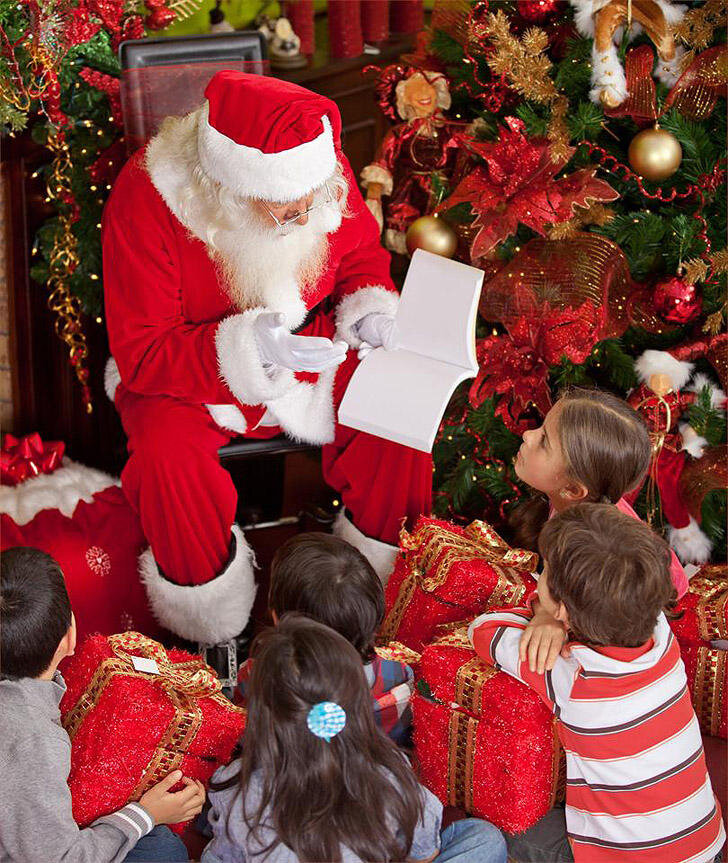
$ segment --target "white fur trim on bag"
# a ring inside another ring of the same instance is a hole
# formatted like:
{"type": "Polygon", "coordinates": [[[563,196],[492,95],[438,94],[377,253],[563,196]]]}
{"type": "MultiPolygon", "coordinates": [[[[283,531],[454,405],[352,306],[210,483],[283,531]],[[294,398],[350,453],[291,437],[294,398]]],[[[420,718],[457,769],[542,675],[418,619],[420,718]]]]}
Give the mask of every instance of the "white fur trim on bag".
{"type": "Polygon", "coordinates": [[[265,402],[267,411],[281,428],[294,440],[319,445],[332,442],[335,434],[335,425],[333,399],[333,387],[336,369],[330,369],[319,374],[318,380],[314,383],[297,381],[293,388],[277,399],[265,402]]]}
{"type": "Polygon", "coordinates": [[[232,530],[236,543],[235,555],[222,573],[207,583],[196,586],[183,586],[170,581],[160,573],[150,547],[139,557],[139,570],[155,618],[164,626],[178,635],[191,641],[214,644],[234,638],[244,629],[249,619],[256,592],[254,573],[255,561],[253,552],[238,525],[232,524],[232,530]]]}
{"type": "Polygon", "coordinates": [[[665,374],[670,378],[673,390],[682,390],[690,378],[694,367],[692,363],[678,360],[668,352],[652,349],[643,352],[635,362],[635,370],[640,381],[647,384],[651,376],[657,374],[665,374]]]}
{"type": "Polygon", "coordinates": [[[236,405],[229,404],[206,404],[205,406],[215,423],[223,429],[238,434],[244,434],[247,430],[247,423],[243,414],[236,405]]]}
{"type": "Polygon", "coordinates": [[[120,486],[120,481],[105,473],[64,458],[61,467],[51,474],[40,474],[25,481],[16,486],[0,486],[0,513],[8,515],[17,526],[23,526],[33,520],[37,514],[46,509],[57,509],[66,517],[72,517],[79,502],[92,503],[94,495],[112,486],[120,486]]]}
{"type": "Polygon", "coordinates": [[[334,524],[333,531],[334,535],[347,542],[363,554],[372,566],[385,587],[394,567],[399,551],[398,546],[393,546],[367,536],[357,528],[345,514],[341,509],[334,524]]]}
{"type": "Polygon", "coordinates": [[[114,403],[116,390],[121,382],[121,379],[117,364],[113,356],[110,356],[107,361],[104,372],[104,390],[109,400],[114,403]]]}
{"type": "Polygon", "coordinates": [[[377,183],[382,185],[382,195],[391,195],[393,188],[393,178],[391,172],[379,165],[371,164],[364,167],[360,174],[361,184],[365,189],[372,183],[377,183]]]}
{"type": "Polygon", "coordinates": [[[257,198],[275,202],[288,202],[303,197],[322,185],[335,172],[336,156],[331,123],[325,113],[321,118],[323,130],[316,138],[285,151],[268,154],[256,148],[238,144],[209,124],[209,108],[206,104],[200,114],[198,129],[198,149],[200,162],[205,172],[235,194],[246,198],[257,198]]]}
{"type": "Polygon", "coordinates": [[[258,349],[253,326],[258,317],[270,310],[259,307],[240,314],[233,315],[225,319],[219,324],[216,335],[216,346],[220,374],[237,399],[243,404],[258,405],[280,397],[294,386],[295,378],[292,371],[279,367],[274,367],[267,371],[263,366],[258,349]]]}
{"type": "Polygon", "coordinates": [[[334,340],[344,340],[352,349],[358,349],[362,343],[361,339],[357,336],[353,328],[356,323],[368,314],[377,312],[395,316],[399,302],[399,296],[396,292],[388,290],[382,286],[367,286],[358,289],[354,292],[343,297],[336,307],[335,313],[336,331],[334,340]]]}
{"type": "Polygon", "coordinates": [[[593,85],[589,95],[593,103],[600,104],[602,94],[606,95],[612,104],[620,104],[627,98],[628,93],[625,73],[620,60],[616,46],[612,42],[605,52],[598,51],[595,43],[592,48],[592,70],[591,81],[593,85]]]}
{"type": "Polygon", "coordinates": [[[694,518],[690,517],[688,525],[682,528],[670,527],[668,531],[668,542],[683,563],[704,563],[709,559],[712,549],[712,543],[705,533],[701,530],[694,518]]]}

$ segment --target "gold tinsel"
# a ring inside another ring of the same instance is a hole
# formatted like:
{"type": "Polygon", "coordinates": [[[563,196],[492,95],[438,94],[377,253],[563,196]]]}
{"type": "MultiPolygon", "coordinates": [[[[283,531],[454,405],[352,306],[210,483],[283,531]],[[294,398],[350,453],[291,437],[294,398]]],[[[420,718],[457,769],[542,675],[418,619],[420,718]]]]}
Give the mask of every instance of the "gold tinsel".
{"type": "MultiPolygon", "coordinates": [[[[82,325],[80,300],[70,292],[67,279],[79,263],[76,238],[73,232],[71,215],[64,206],[58,210],[58,225],[50,254],[48,286],[49,292],[48,305],[55,316],[55,329],[58,336],[68,346],[70,360],[82,389],[83,400],[88,413],[93,412],[88,385],[88,372],[86,365],[88,350],[82,325]]],[[[71,178],[72,168],[68,144],[55,131],[49,138],[47,147],[54,153],[47,183],[47,195],[49,199],[63,203],[66,196],[71,193],[71,178]]]]}
{"type": "Polygon", "coordinates": [[[557,240],[574,238],[583,227],[590,224],[602,226],[614,219],[614,213],[611,208],[599,203],[593,203],[588,207],[584,208],[576,207],[574,216],[568,221],[551,225],[548,230],[549,239],[557,240]]]}
{"type": "Polygon", "coordinates": [[[687,284],[694,285],[695,283],[704,281],[709,270],[708,264],[702,259],[696,258],[682,264],[682,270],[681,277],[687,284]]]}
{"type": "Polygon", "coordinates": [[[725,0],[707,0],[703,5],[687,12],[682,19],[673,29],[674,35],[695,52],[707,48],[713,38],[715,30],[726,25],[726,7],[725,0]]]}
{"type": "Polygon", "coordinates": [[[487,16],[488,34],[495,51],[486,59],[491,70],[496,76],[505,76],[516,91],[527,99],[550,106],[551,116],[547,132],[552,157],[556,162],[569,154],[569,138],[565,121],[568,108],[568,101],[565,95],[559,92],[550,76],[552,64],[545,53],[548,43],[547,35],[540,28],[529,28],[521,39],[511,33],[508,19],[501,9],[487,16]]]}

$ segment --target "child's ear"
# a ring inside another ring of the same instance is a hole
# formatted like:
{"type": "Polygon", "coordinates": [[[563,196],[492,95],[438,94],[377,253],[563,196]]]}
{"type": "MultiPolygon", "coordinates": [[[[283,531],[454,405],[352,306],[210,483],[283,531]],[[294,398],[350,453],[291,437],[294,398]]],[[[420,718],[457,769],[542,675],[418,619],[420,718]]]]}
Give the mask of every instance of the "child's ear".
{"type": "Polygon", "coordinates": [[[77,641],[77,630],[75,616],[72,611],[71,624],[67,633],[68,644],[67,642],[68,651],[66,655],[70,656],[75,654],[75,649],[77,641]]]}
{"type": "Polygon", "coordinates": [[[278,615],[274,609],[270,610],[272,620],[274,626],[277,626],[279,622],[279,618],[278,615]]]}
{"type": "Polygon", "coordinates": [[[583,501],[587,498],[589,493],[587,488],[583,483],[573,480],[575,481],[569,481],[559,492],[561,498],[566,502],[570,504],[578,503],[583,501]]]}
{"type": "Polygon", "coordinates": [[[554,617],[565,625],[568,630],[569,627],[569,618],[568,613],[565,606],[563,602],[559,602],[558,607],[554,616],[554,617]]]}

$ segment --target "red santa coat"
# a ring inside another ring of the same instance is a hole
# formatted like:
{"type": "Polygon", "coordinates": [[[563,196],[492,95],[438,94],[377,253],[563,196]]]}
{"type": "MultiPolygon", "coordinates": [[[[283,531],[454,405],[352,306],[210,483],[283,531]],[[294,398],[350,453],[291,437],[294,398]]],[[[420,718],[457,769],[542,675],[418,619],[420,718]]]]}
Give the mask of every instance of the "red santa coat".
{"type": "Polygon", "coordinates": [[[284,431],[298,439],[324,445],[324,477],[339,490],[358,527],[368,535],[394,544],[401,519],[429,511],[431,502],[431,457],[337,425],[334,412],[357,361],[354,352],[337,371],[302,375],[278,368],[272,377],[262,368],[252,328],[259,313],[285,311],[291,329],[301,325],[310,309],[318,311],[300,332],[344,339],[354,350],[361,344],[352,326],[369,312],[395,313],[398,297],[389,275],[389,255],[380,246],[377,225],[364,203],[346,158],[338,153],[349,187],[347,210],[351,214],[329,238],[328,265],[317,285],[304,296],[286,297],[242,312],[234,308],[204,243],[183,224],[180,202],[188,170],[175,142],[159,136],[123,168],[105,210],[102,230],[106,314],[111,349],[119,371],[107,379],[129,439],[130,459],[122,476],[123,487],[139,515],[152,548],[141,567],[152,606],[162,623],[187,638],[210,641],[233,637],[243,626],[253,602],[252,557],[236,527],[237,554],[229,539],[238,496],[227,473],[220,467],[216,452],[234,433],[263,438],[284,431]],[[190,585],[209,588],[207,599],[179,593],[190,585]],[[267,408],[281,425],[257,427],[267,408]]]}

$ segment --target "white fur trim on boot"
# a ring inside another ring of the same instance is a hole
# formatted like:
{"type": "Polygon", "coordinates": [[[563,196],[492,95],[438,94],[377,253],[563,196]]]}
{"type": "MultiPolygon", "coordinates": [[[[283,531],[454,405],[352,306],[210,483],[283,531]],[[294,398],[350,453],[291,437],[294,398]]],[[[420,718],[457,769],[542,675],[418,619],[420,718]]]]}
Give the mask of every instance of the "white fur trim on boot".
{"type": "Polygon", "coordinates": [[[362,533],[345,514],[342,509],[337,517],[333,529],[334,535],[347,542],[363,554],[372,566],[384,586],[387,584],[399,552],[397,547],[369,537],[362,533]]]}
{"type": "Polygon", "coordinates": [[[117,364],[113,356],[110,356],[107,361],[104,372],[104,389],[107,396],[112,403],[114,402],[116,390],[121,382],[121,379],[117,364]]]}
{"type": "Polygon", "coordinates": [[[611,42],[609,48],[603,52],[598,51],[595,44],[592,49],[592,67],[590,99],[596,104],[601,104],[603,95],[609,105],[619,105],[627,98],[628,94],[625,72],[620,61],[617,49],[611,42]]]}
{"type": "Polygon", "coordinates": [[[635,370],[641,383],[647,384],[652,376],[656,374],[666,374],[670,379],[674,390],[682,390],[689,379],[694,367],[692,363],[678,360],[666,351],[650,349],[643,352],[635,362],[635,370]]]}
{"type": "Polygon", "coordinates": [[[695,519],[690,517],[689,524],[682,528],[670,527],[668,533],[668,542],[683,563],[704,563],[709,559],[712,549],[712,543],[705,533],[701,529],[695,519]]]}
{"type": "Polygon", "coordinates": [[[382,185],[382,195],[391,195],[393,188],[393,178],[391,172],[379,165],[371,164],[364,167],[360,175],[361,183],[362,187],[366,189],[372,183],[377,183],[382,185]]]}
{"type": "Polygon", "coordinates": [[[247,430],[247,424],[243,414],[234,404],[206,404],[205,406],[215,423],[221,428],[239,435],[244,434],[247,430]]]}
{"type": "Polygon", "coordinates": [[[254,331],[254,323],[260,315],[270,311],[262,306],[239,314],[233,315],[225,319],[219,324],[216,335],[216,345],[220,374],[236,398],[243,404],[257,405],[282,396],[296,384],[293,372],[288,369],[276,366],[266,370],[260,356],[254,331]]]}
{"type": "Polygon", "coordinates": [[[233,524],[232,533],[236,545],[234,555],[220,574],[207,583],[196,586],[183,586],[170,581],[160,573],[150,547],[139,558],[139,569],[154,616],[161,624],[176,634],[191,641],[214,644],[234,638],[244,629],[248,622],[256,591],[254,572],[255,562],[253,553],[238,525],[233,524]]]}
{"type": "Polygon", "coordinates": [[[368,286],[361,288],[343,297],[336,307],[335,314],[336,332],[333,340],[344,340],[352,349],[358,349],[363,343],[354,330],[354,325],[369,313],[382,313],[395,316],[399,302],[399,295],[394,291],[389,290],[382,286],[368,286]]]}
{"type": "Polygon", "coordinates": [[[333,387],[336,369],[330,369],[319,374],[318,380],[314,383],[299,381],[286,393],[277,399],[264,402],[272,420],[266,424],[277,424],[294,440],[318,445],[333,442],[335,433],[335,425],[333,399],[333,387]]]}
{"type": "Polygon", "coordinates": [[[62,466],[51,474],[40,474],[24,481],[16,486],[0,486],[0,513],[8,515],[16,525],[21,526],[31,522],[39,512],[48,509],[57,509],[66,517],[72,517],[79,502],[92,503],[94,495],[112,486],[120,486],[120,480],[100,471],[64,458],[62,466]]]}

